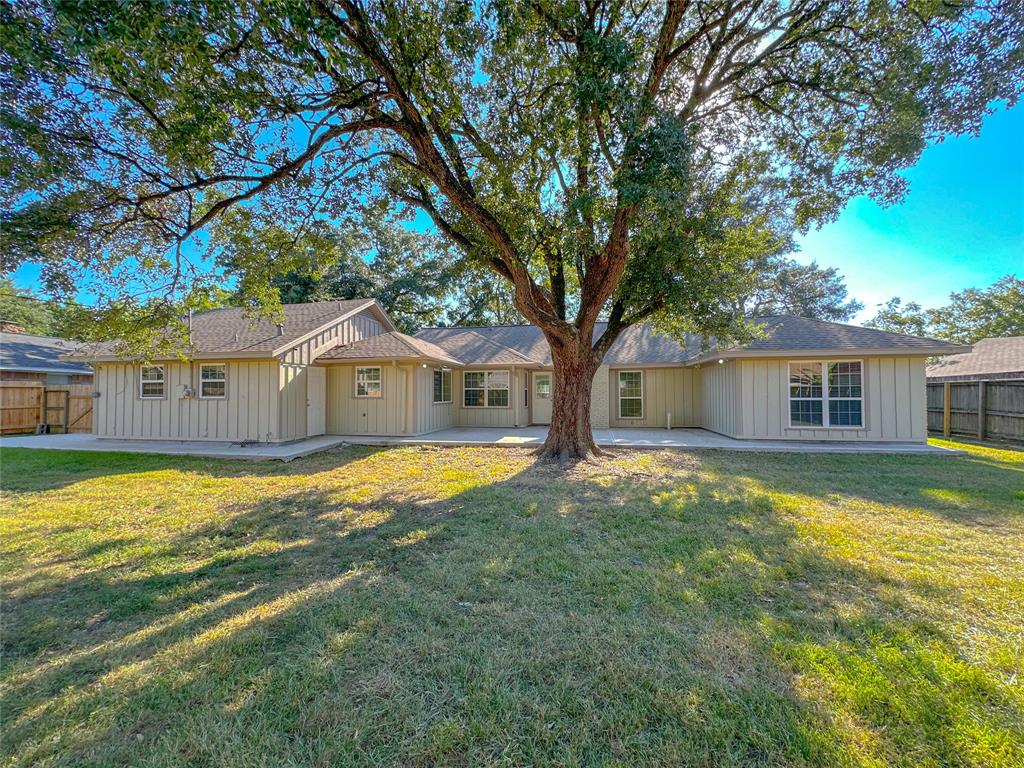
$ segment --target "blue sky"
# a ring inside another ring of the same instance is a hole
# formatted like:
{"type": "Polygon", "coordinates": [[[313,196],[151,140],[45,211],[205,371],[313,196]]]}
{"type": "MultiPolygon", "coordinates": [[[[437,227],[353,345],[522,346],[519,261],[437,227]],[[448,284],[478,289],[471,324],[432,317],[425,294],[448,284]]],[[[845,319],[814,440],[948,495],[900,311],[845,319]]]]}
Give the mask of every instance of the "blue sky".
{"type": "Polygon", "coordinates": [[[853,200],[837,220],[800,238],[801,249],[796,258],[838,268],[845,277],[851,295],[866,304],[856,322],[872,317],[877,304],[896,296],[934,307],[946,303],[949,293],[971,287],[985,287],[1009,272],[1024,277],[1024,103],[1010,110],[1001,109],[987,118],[979,136],[951,138],[926,149],[917,165],[903,173],[911,185],[903,203],[883,209],[867,197],[853,200]]]}
{"type": "MultiPolygon", "coordinates": [[[[1009,272],[1024,277],[1024,103],[1011,110],[1001,109],[988,117],[979,136],[952,138],[926,149],[917,165],[905,172],[911,188],[903,203],[883,209],[868,198],[854,199],[836,221],[801,237],[797,260],[837,267],[845,278],[851,295],[866,305],[854,322],[862,322],[874,315],[877,305],[896,295],[931,307],[946,303],[949,293],[971,287],[985,287],[1009,272]]],[[[13,274],[20,287],[35,288],[39,269],[28,265],[13,274]]]]}

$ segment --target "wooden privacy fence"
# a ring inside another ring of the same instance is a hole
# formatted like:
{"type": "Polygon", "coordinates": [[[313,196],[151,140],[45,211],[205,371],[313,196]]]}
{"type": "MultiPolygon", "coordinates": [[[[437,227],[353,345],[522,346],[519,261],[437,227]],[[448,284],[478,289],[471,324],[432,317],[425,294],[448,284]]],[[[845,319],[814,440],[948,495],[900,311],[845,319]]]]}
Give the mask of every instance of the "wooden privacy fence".
{"type": "Polygon", "coordinates": [[[927,383],[927,418],[929,431],[949,435],[969,436],[979,439],[997,439],[1024,442],[1024,380],[993,380],[989,381],[941,382],[927,383]]]}
{"type": "Polygon", "coordinates": [[[16,382],[0,381],[0,434],[35,432],[39,425],[47,425],[50,432],[83,432],[92,432],[93,384],[80,384],[47,386],[34,382],[16,382]]]}

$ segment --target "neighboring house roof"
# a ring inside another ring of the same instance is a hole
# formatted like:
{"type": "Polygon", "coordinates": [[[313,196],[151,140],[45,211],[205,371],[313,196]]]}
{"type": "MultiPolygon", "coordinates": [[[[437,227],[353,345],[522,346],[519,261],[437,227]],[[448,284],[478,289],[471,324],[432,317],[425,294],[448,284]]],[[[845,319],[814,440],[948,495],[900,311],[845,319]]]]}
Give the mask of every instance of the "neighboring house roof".
{"type": "MultiPolygon", "coordinates": [[[[552,366],[552,358],[549,346],[541,330],[534,325],[515,325],[517,326],[433,328],[421,330],[416,337],[438,345],[469,365],[494,365],[499,364],[552,366]]],[[[633,325],[624,330],[604,358],[604,363],[611,366],[680,364],[696,354],[697,348],[687,349],[674,340],[658,333],[648,324],[633,325]]],[[[605,331],[606,323],[598,323],[594,332],[595,341],[605,331]]]]}
{"type": "Polygon", "coordinates": [[[927,367],[926,374],[928,379],[934,381],[943,381],[997,378],[1024,378],[1024,336],[983,339],[973,344],[970,352],[950,356],[927,367]]]}
{"type": "MultiPolygon", "coordinates": [[[[273,320],[265,318],[252,319],[243,308],[221,308],[193,315],[191,319],[191,348],[186,352],[189,356],[198,359],[222,357],[268,357],[280,354],[319,330],[366,309],[372,308],[389,329],[394,329],[386,314],[374,299],[353,299],[282,305],[284,319],[280,329],[273,320]]],[[[84,355],[88,359],[116,359],[115,346],[112,342],[90,346],[84,355]]]]}
{"type": "Polygon", "coordinates": [[[61,356],[75,351],[81,347],[82,343],[60,338],[18,333],[5,333],[0,333],[0,370],[64,374],[92,374],[92,369],[87,365],[62,359],[61,356]]]}
{"type": "Polygon", "coordinates": [[[427,359],[450,365],[461,366],[461,362],[447,353],[444,349],[423,339],[419,339],[396,331],[370,336],[350,344],[337,347],[321,355],[317,359],[321,361],[329,360],[408,359],[427,359]]]}
{"type": "Polygon", "coordinates": [[[795,316],[776,315],[758,318],[756,322],[761,325],[764,336],[747,344],[724,349],[717,349],[702,355],[700,359],[743,357],[776,357],[783,354],[802,354],[835,353],[941,355],[969,351],[970,347],[930,338],[898,334],[875,329],[795,316]]]}

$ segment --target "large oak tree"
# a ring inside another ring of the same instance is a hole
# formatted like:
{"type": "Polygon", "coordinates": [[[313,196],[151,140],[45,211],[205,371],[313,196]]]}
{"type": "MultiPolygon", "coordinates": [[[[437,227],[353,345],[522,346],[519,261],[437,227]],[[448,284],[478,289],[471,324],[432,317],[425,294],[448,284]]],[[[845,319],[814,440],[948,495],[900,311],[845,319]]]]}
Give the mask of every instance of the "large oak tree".
{"type": "Polygon", "coordinates": [[[316,220],[355,227],[384,202],[420,210],[465,256],[511,285],[517,310],[542,329],[554,353],[554,416],[545,449],[550,455],[579,456],[594,450],[589,421],[590,383],[606,351],[627,326],[649,318],[673,331],[732,333],[731,298],[745,290],[745,249],[734,244],[829,220],[853,194],[869,194],[886,203],[899,199],[905,186],[897,171],[913,162],[930,139],[977,129],[993,99],[1015,100],[1021,89],[1022,14],[1017,3],[926,0],[497,0],[486,2],[431,0],[138,0],[133,3],[26,1],[3,5],[4,233],[0,255],[8,268],[28,260],[42,262],[47,288],[58,292],[90,277],[113,308],[140,301],[171,314],[217,280],[206,253],[226,212],[239,207],[278,225],[300,230],[316,220]]]}

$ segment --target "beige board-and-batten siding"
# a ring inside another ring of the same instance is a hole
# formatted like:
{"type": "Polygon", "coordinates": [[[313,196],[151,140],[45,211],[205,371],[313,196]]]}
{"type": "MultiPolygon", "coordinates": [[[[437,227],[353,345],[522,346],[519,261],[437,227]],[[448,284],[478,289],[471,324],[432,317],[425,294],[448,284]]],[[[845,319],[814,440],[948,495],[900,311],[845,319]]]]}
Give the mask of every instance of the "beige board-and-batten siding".
{"type": "Polygon", "coordinates": [[[338,364],[327,364],[326,409],[326,434],[347,435],[375,435],[388,436],[409,434],[409,381],[415,377],[414,367],[410,365],[394,365],[384,362],[368,362],[360,365],[338,364]],[[381,371],[381,397],[355,397],[355,373],[357,367],[379,367],[381,371]]]}
{"type": "Polygon", "coordinates": [[[737,363],[731,359],[720,364],[716,362],[707,363],[695,368],[694,383],[699,392],[699,426],[727,436],[735,436],[737,419],[737,363]]]}
{"type": "Polygon", "coordinates": [[[426,368],[422,365],[416,366],[415,390],[416,434],[423,434],[455,426],[455,391],[456,379],[461,374],[456,370],[450,370],[452,386],[450,403],[433,403],[434,385],[434,372],[441,369],[428,364],[426,368]]]}
{"type": "Polygon", "coordinates": [[[770,439],[922,442],[926,440],[925,375],[925,357],[859,357],[853,354],[825,357],[804,358],[752,359],[733,361],[719,368],[732,366],[735,370],[736,403],[735,436],[739,438],[763,438],[770,439]],[[788,363],[801,360],[861,360],[863,364],[863,428],[793,428],[789,426],[788,363]]]}
{"type": "Polygon", "coordinates": [[[673,367],[644,368],[640,367],[623,367],[609,370],[605,377],[608,389],[610,427],[630,428],[664,428],[668,425],[670,413],[672,428],[699,426],[700,393],[698,384],[695,388],[696,373],[693,368],[673,367]],[[642,371],[643,418],[619,418],[619,373],[624,371],[642,371]]]}
{"type": "Polygon", "coordinates": [[[95,363],[94,385],[99,395],[94,401],[93,430],[97,436],[138,439],[239,441],[273,442],[280,440],[278,409],[279,370],[274,360],[227,361],[226,396],[220,399],[185,396],[186,387],[198,392],[199,362],[162,361],[165,371],[165,388],[163,398],[141,398],[139,393],[140,363],[95,363]]]}
{"type": "Polygon", "coordinates": [[[524,388],[529,380],[527,370],[511,367],[490,366],[477,368],[471,367],[454,371],[453,383],[454,416],[457,426],[476,427],[508,427],[525,426],[528,417],[527,409],[523,403],[524,397],[524,388]],[[495,371],[502,370],[509,372],[509,407],[465,407],[463,397],[463,375],[465,371],[495,371]]]}
{"type": "Polygon", "coordinates": [[[281,424],[281,440],[301,439],[307,436],[307,414],[308,404],[307,367],[320,355],[336,346],[349,344],[367,337],[382,334],[387,328],[373,315],[371,310],[365,310],[318,331],[281,356],[281,361],[278,399],[281,424]]]}

